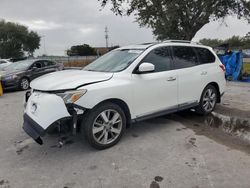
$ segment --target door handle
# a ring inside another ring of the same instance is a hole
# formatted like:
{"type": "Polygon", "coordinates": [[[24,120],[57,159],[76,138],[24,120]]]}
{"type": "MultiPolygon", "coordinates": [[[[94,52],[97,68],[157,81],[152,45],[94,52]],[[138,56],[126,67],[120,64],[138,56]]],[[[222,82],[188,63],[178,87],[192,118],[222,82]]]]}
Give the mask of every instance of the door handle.
{"type": "Polygon", "coordinates": [[[201,71],[201,75],[207,75],[207,71],[203,71],[202,73],[201,71]]]}
{"type": "Polygon", "coordinates": [[[176,79],[176,77],[170,77],[166,80],[169,81],[175,81],[176,79]]]}

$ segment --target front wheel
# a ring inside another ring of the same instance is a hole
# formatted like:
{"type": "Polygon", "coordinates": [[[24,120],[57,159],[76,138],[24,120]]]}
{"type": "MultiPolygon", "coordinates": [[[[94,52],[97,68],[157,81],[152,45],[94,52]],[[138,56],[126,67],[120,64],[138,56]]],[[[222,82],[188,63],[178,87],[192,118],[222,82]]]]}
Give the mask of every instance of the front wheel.
{"type": "Polygon", "coordinates": [[[213,85],[208,85],[203,91],[199,104],[200,105],[196,108],[196,112],[203,115],[206,115],[212,112],[214,109],[216,105],[218,96],[218,93],[216,89],[213,85]]]}
{"type": "Polygon", "coordinates": [[[30,83],[28,79],[26,78],[21,78],[19,86],[21,90],[25,90],[29,89],[30,85],[30,83]]]}
{"type": "Polygon", "coordinates": [[[105,149],[111,147],[117,143],[118,143],[122,136],[125,130],[126,120],[125,115],[123,111],[118,105],[111,103],[104,103],[100,105],[99,105],[90,111],[86,113],[82,123],[81,129],[81,133],[84,134],[85,138],[86,138],[90,145],[97,149],[105,149]]]}

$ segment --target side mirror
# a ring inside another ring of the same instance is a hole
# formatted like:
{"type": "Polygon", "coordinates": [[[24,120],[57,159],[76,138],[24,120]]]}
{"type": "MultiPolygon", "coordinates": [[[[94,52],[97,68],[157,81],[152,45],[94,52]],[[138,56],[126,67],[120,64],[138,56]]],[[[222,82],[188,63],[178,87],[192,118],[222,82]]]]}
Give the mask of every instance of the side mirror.
{"type": "Polygon", "coordinates": [[[155,68],[155,66],[151,63],[147,63],[145,62],[141,64],[138,69],[138,73],[145,73],[154,72],[155,68]]]}

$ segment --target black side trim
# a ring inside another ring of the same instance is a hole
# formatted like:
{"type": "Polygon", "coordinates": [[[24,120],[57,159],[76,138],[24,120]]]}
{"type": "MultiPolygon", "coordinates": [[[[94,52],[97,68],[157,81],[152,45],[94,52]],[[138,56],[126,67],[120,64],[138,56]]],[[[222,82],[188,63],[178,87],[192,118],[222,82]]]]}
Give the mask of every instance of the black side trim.
{"type": "Polygon", "coordinates": [[[172,108],[170,108],[166,110],[161,111],[151,114],[139,117],[131,120],[132,123],[138,122],[150,119],[161,116],[169,114],[183,110],[191,108],[196,106],[199,104],[196,102],[192,103],[186,103],[178,105],[178,108],[177,106],[172,108]]]}
{"type": "Polygon", "coordinates": [[[198,106],[200,104],[198,102],[194,102],[192,103],[187,103],[181,104],[178,106],[178,110],[176,111],[179,111],[191,108],[198,106]]]}
{"type": "Polygon", "coordinates": [[[178,111],[177,108],[172,108],[174,109],[170,109],[162,111],[147,115],[143,116],[137,118],[132,120],[132,123],[138,122],[150,119],[161,116],[176,112],[178,111]]]}

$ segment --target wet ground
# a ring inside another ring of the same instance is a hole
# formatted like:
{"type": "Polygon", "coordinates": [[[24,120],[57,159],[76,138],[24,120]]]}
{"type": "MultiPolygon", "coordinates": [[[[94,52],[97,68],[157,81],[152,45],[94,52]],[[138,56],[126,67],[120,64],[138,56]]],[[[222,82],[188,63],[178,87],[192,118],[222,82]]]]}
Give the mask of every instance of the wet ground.
{"type": "Polygon", "coordinates": [[[216,112],[229,116],[235,116],[243,118],[250,118],[250,83],[234,82],[228,82],[227,85],[226,91],[222,99],[221,104],[217,106],[216,112]]]}
{"type": "MultiPolygon", "coordinates": [[[[212,114],[205,116],[200,116],[191,111],[184,111],[186,112],[181,112],[167,116],[165,117],[173,120],[181,122],[187,128],[191,129],[198,135],[202,135],[207,137],[221,144],[223,144],[233,149],[237,149],[249,154],[250,154],[250,118],[245,118],[228,116],[214,112],[212,114]]],[[[182,129],[178,130],[176,131],[181,131],[182,129]]]]}
{"type": "MultiPolygon", "coordinates": [[[[93,149],[79,136],[73,137],[69,134],[46,136],[44,139],[45,143],[42,147],[38,145],[21,130],[22,118],[22,104],[23,92],[14,92],[6,95],[0,99],[0,188],[14,187],[21,188],[31,187],[76,188],[81,187],[92,188],[120,188],[147,188],[185,187],[189,188],[208,187],[239,187],[246,188],[250,187],[250,133],[249,118],[242,115],[248,111],[247,106],[239,101],[233,101],[234,106],[221,104],[218,108],[228,108],[221,114],[217,109],[215,113],[205,117],[197,115],[191,111],[182,112],[158,118],[135,124],[128,130],[119,144],[107,150],[97,151],[93,149]],[[240,107],[241,114],[234,113],[232,117],[227,115],[227,110],[233,107],[237,107],[237,102],[240,107]]],[[[227,94],[223,102],[232,100],[227,94]]],[[[247,94],[241,91],[241,96],[247,94]]]]}

